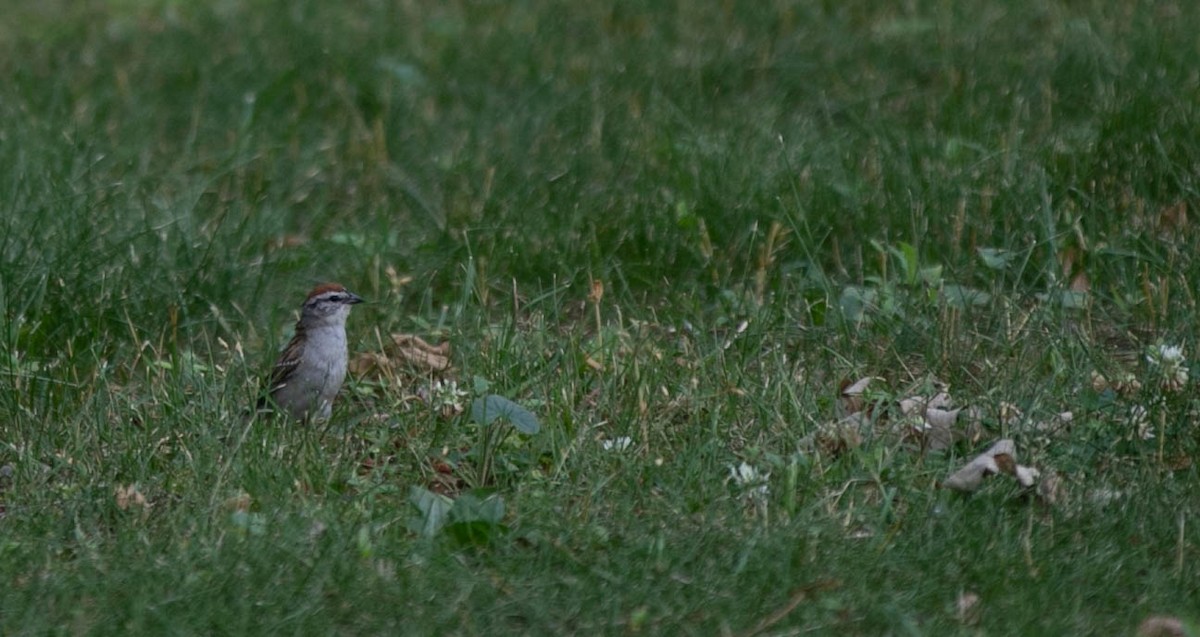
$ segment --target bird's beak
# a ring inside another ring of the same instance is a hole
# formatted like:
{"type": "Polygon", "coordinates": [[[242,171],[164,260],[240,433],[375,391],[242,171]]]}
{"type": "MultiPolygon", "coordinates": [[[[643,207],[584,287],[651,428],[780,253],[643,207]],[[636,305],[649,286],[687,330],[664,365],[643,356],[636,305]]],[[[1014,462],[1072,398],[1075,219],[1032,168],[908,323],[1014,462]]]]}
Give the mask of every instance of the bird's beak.
{"type": "Polygon", "coordinates": [[[347,292],[349,296],[347,303],[351,305],[355,304],[364,303],[364,299],[353,293],[347,292]]]}

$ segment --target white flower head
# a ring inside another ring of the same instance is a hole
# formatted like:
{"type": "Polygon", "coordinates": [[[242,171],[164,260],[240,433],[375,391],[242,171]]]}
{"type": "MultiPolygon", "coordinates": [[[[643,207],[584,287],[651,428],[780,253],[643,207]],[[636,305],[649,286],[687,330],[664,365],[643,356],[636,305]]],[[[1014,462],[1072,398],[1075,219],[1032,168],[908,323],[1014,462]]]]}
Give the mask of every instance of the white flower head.
{"type": "Polygon", "coordinates": [[[621,436],[614,439],[603,439],[600,444],[605,451],[616,451],[618,452],[627,450],[632,444],[632,439],[627,436],[621,436]]]}
{"type": "Polygon", "coordinates": [[[1181,365],[1186,362],[1183,345],[1171,345],[1160,343],[1155,346],[1150,347],[1146,355],[1147,362],[1154,366],[1164,366],[1181,365]]]}
{"type": "Polygon", "coordinates": [[[435,406],[452,410],[458,412],[463,411],[463,406],[462,399],[468,395],[468,392],[459,388],[456,381],[437,379],[432,385],[430,391],[432,402],[435,406]]]}
{"type": "Polygon", "coordinates": [[[742,486],[755,483],[759,480],[758,475],[758,471],[754,467],[743,461],[738,467],[730,467],[730,477],[738,484],[742,486]]]}
{"type": "Polygon", "coordinates": [[[1167,345],[1163,344],[1159,346],[1161,360],[1166,364],[1175,363],[1184,363],[1184,354],[1183,347],[1179,345],[1167,345]]]}
{"type": "Polygon", "coordinates": [[[747,497],[754,499],[765,498],[769,493],[769,484],[770,472],[761,472],[751,465],[743,461],[736,467],[730,466],[730,479],[738,486],[746,490],[747,497]]]}
{"type": "Polygon", "coordinates": [[[1133,431],[1133,435],[1142,440],[1149,440],[1155,437],[1153,427],[1149,417],[1149,412],[1143,405],[1133,405],[1130,409],[1126,421],[1128,425],[1133,431]]]}
{"type": "Polygon", "coordinates": [[[1186,361],[1183,347],[1179,345],[1168,345],[1159,343],[1156,347],[1152,347],[1146,357],[1149,364],[1156,369],[1161,378],[1161,387],[1170,392],[1176,392],[1182,390],[1189,380],[1189,368],[1185,365],[1186,361]]]}

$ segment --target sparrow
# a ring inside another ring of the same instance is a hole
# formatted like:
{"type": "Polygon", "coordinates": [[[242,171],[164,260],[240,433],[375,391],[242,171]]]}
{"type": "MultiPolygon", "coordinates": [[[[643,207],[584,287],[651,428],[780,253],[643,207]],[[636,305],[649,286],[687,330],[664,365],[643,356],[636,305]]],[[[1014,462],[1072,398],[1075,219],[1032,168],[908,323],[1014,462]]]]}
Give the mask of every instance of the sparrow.
{"type": "Polygon", "coordinates": [[[277,360],[270,375],[266,394],[260,398],[256,407],[256,413],[273,413],[278,409],[297,421],[308,422],[329,419],[332,404],[346,377],[348,358],[348,349],[345,327],[352,306],[364,300],[338,283],[326,283],[317,286],[308,294],[301,308],[300,317],[295,326],[294,335],[277,360]]]}

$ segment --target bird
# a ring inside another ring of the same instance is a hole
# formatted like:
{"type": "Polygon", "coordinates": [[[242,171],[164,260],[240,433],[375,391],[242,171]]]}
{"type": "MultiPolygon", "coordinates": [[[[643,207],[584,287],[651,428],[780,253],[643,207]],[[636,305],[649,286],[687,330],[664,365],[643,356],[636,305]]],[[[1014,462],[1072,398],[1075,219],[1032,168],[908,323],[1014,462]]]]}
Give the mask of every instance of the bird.
{"type": "Polygon", "coordinates": [[[348,349],[345,327],[352,306],[365,301],[339,283],[324,283],[313,288],[304,301],[292,338],[278,358],[270,374],[265,395],[261,396],[256,407],[257,414],[283,413],[295,420],[305,422],[327,420],[331,414],[333,402],[344,380],[347,371],[348,349]]]}

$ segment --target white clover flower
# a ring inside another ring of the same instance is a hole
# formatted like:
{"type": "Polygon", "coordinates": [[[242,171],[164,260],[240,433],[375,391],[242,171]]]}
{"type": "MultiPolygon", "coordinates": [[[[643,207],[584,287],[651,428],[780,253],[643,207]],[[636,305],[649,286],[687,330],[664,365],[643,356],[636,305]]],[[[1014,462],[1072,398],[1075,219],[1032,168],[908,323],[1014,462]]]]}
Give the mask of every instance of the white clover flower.
{"type": "Polygon", "coordinates": [[[1164,366],[1181,365],[1186,362],[1183,345],[1169,345],[1160,343],[1156,346],[1150,347],[1146,355],[1147,362],[1154,366],[1164,366]]]}
{"type": "Polygon", "coordinates": [[[1155,434],[1149,418],[1149,411],[1143,406],[1139,405],[1135,405],[1130,408],[1126,421],[1136,437],[1142,440],[1150,440],[1154,438],[1155,434]]]}
{"type": "Polygon", "coordinates": [[[759,476],[757,469],[743,461],[738,467],[730,467],[730,476],[735,482],[741,486],[758,482],[759,476]]]}
{"type": "Polygon", "coordinates": [[[459,388],[456,381],[438,379],[433,384],[430,390],[431,402],[436,406],[447,410],[451,410],[456,413],[461,412],[464,408],[462,401],[468,394],[468,392],[459,388]]]}
{"type": "Polygon", "coordinates": [[[1183,346],[1173,345],[1164,345],[1159,345],[1160,357],[1164,364],[1176,363],[1180,363],[1184,362],[1183,346]]]}
{"type": "Polygon", "coordinates": [[[616,451],[618,452],[627,450],[632,444],[632,439],[627,436],[622,436],[614,439],[605,439],[601,440],[601,446],[606,451],[616,451]]]}
{"type": "Polygon", "coordinates": [[[1159,378],[1159,384],[1164,390],[1173,392],[1182,390],[1188,383],[1189,373],[1187,366],[1182,365],[1188,360],[1183,355],[1183,345],[1170,345],[1163,343],[1159,343],[1146,352],[1146,360],[1154,370],[1159,378]]]}
{"type": "Polygon", "coordinates": [[[1155,368],[1160,378],[1160,384],[1163,389],[1169,392],[1178,392],[1189,382],[1189,368],[1184,365],[1186,361],[1183,346],[1160,344],[1151,348],[1146,357],[1148,363],[1155,368]]]}
{"type": "Polygon", "coordinates": [[[746,490],[747,497],[754,499],[763,499],[769,495],[769,484],[770,472],[760,472],[754,467],[743,461],[738,467],[730,467],[730,479],[738,486],[746,490]]]}

